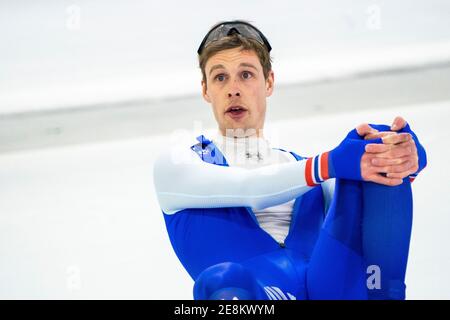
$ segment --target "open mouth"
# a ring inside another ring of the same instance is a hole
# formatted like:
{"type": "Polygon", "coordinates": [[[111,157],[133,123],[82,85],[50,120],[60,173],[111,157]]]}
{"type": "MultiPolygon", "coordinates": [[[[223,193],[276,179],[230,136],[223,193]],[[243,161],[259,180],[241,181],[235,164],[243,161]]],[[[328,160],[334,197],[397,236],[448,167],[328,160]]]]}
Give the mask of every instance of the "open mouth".
{"type": "Polygon", "coordinates": [[[233,118],[238,118],[243,116],[247,111],[248,110],[243,107],[239,106],[232,106],[227,109],[226,114],[228,114],[233,118]]]}

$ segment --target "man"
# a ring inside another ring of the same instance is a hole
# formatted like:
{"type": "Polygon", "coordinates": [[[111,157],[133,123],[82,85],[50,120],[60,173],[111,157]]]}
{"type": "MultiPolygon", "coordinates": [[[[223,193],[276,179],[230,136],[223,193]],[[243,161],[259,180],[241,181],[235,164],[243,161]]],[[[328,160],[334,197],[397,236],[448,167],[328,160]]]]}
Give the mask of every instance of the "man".
{"type": "Polygon", "coordinates": [[[267,97],[274,91],[274,74],[271,67],[270,43],[257,28],[245,21],[221,22],[212,27],[198,49],[200,67],[202,72],[202,95],[211,104],[218,127],[218,133],[211,138],[201,135],[191,145],[169,149],[157,159],[154,169],[154,182],[172,245],[179,259],[195,282],[194,299],[405,299],[404,281],[411,229],[412,203],[410,183],[426,164],[426,152],[403,118],[397,117],[391,126],[362,124],[350,132],[337,147],[314,157],[302,157],[293,152],[272,148],[263,133],[267,97]]]}

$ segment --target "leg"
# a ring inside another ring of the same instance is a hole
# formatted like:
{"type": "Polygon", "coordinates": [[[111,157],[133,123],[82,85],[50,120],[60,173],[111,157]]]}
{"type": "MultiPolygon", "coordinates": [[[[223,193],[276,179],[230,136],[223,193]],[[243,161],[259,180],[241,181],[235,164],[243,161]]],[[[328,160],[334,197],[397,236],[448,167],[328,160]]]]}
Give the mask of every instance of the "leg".
{"type": "Polygon", "coordinates": [[[222,299],[229,300],[235,299],[244,300],[258,300],[267,299],[267,295],[265,294],[264,290],[259,284],[251,272],[239,263],[227,262],[223,262],[212,266],[204,270],[199,276],[195,282],[194,287],[194,300],[218,300],[222,299]]]}
{"type": "Polygon", "coordinates": [[[394,187],[387,186],[366,182],[362,184],[363,194],[363,212],[364,216],[363,225],[363,249],[366,262],[370,266],[375,266],[380,273],[378,281],[375,276],[372,284],[368,278],[368,291],[369,299],[405,299],[405,284],[404,284],[409,248],[412,225],[412,196],[411,185],[408,179],[405,179],[402,185],[394,187]]]}
{"type": "Polygon", "coordinates": [[[212,266],[204,270],[196,280],[194,287],[194,299],[200,299],[204,300],[209,299],[222,299],[229,300],[233,299],[246,300],[287,300],[306,299],[304,280],[305,276],[305,262],[299,259],[295,259],[288,254],[288,249],[283,249],[279,248],[268,253],[256,256],[240,263],[228,262],[220,263],[212,266]]]}
{"type": "Polygon", "coordinates": [[[362,208],[362,197],[361,182],[355,181],[336,179],[335,194],[311,257],[307,271],[307,290],[309,299],[367,299],[365,264],[362,253],[361,238],[362,208]]]}
{"type": "Polygon", "coordinates": [[[343,180],[337,179],[334,198],[312,256],[307,273],[307,283],[309,298],[317,299],[405,299],[405,287],[404,282],[412,223],[412,196],[410,183],[407,178],[402,185],[395,187],[390,187],[372,183],[343,180]],[[373,265],[377,267],[381,274],[380,286],[370,282],[372,277],[367,277],[366,271],[372,270],[373,265]]]}

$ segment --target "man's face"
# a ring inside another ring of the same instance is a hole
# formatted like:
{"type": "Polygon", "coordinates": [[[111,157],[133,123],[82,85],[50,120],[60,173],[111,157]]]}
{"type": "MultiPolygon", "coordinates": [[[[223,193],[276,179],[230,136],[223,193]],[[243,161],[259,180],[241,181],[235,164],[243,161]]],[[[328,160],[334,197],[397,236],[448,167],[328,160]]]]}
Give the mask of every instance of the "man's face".
{"type": "Polygon", "coordinates": [[[215,117],[222,135],[226,135],[228,129],[242,129],[250,135],[253,129],[258,133],[263,129],[266,109],[266,98],[272,94],[274,81],[274,75],[271,70],[267,81],[264,77],[262,66],[255,51],[241,51],[241,47],[222,51],[209,58],[205,66],[206,82],[202,81],[203,95],[204,99],[212,105],[215,117]]]}

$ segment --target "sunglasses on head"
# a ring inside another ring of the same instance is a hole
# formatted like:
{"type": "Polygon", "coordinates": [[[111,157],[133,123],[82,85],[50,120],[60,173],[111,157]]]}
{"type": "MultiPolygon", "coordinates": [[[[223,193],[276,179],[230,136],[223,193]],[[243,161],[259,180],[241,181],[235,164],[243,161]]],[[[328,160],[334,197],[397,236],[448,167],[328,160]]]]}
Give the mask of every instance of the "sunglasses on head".
{"type": "Polygon", "coordinates": [[[266,37],[256,27],[246,22],[237,20],[235,21],[224,22],[219,24],[214,27],[207,33],[199,47],[197,51],[199,56],[204,48],[208,46],[212,42],[219,40],[225,37],[236,33],[246,38],[254,39],[263,45],[267,48],[269,53],[272,49],[266,37]]]}

